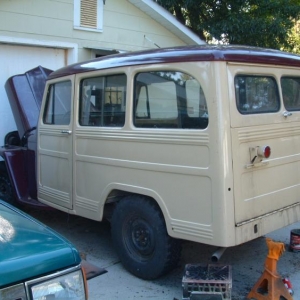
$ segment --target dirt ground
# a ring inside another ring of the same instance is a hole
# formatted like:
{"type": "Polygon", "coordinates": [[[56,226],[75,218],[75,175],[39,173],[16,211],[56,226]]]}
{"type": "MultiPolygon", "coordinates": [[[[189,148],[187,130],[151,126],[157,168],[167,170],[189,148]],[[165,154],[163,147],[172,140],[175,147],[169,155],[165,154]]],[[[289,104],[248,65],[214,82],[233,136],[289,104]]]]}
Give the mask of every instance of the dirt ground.
{"type": "MultiPolygon", "coordinates": [[[[89,280],[89,300],[107,299],[111,300],[118,299],[140,299],[179,300],[183,298],[182,285],[182,280],[185,264],[211,263],[211,255],[218,248],[191,242],[183,242],[182,260],[175,270],[163,277],[153,281],[144,281],[133,276],[124,269],[115,252],[111,240],[109,223],[105,222],[100,223],[54,210],[50,211],[39,211],[24,209],[28,213],[69,239],[85,257],[87,261],[107,270],[105,274],[89,280]]],[[[231,300],[244,300],[251,289],[260,277],[264,269],[264,263],[268,250],[264,236],[239,246],[227,249],[218,263],[232,266],[232,281],[231,300]]],[[[300,223],[296,223],[290,226],[267,235],[275,241],[284,242],[286,250],[278,261],[277,270],[282,277],[289,277],[293,287],[294,293],[293,300],[300,300],[300,252],[298,253],[288,251],[290,240],[290,231],[295,228],[300,228],[300,223]]]]}

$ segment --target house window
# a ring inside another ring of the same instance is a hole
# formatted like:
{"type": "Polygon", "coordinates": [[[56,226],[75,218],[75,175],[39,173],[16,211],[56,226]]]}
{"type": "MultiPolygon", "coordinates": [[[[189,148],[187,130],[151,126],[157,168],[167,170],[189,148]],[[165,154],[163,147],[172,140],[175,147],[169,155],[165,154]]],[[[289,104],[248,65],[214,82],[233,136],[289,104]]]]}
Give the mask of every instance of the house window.
{"type": "Polygon", "coordinates": [[[76,29],[96,31],[102,31],[103,27],[103,0],[74,0],[74,28],[76,29]]]}

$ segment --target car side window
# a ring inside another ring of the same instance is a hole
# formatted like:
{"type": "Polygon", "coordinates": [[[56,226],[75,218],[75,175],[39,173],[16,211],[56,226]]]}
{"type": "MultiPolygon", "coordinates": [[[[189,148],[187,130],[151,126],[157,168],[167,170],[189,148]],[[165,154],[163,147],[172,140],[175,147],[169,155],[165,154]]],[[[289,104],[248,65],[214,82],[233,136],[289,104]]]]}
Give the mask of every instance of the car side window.
{"type": "Polygon", "coordinates": [[[61,82],[58,82],[50,85],[47,92],[47,96],[45,108],[43,117],[43,121],[45,124],[58,125],[66,125],[70,124],[71,116],[71,103],[72,89],[71,91],[72,86],[71,81],[65,81],[61,82]]]}
{"type": "Polygon", "coordinates": [[[199,82],[194,78],[188,74],[177,71],[159,71],[157,72],[144,72],[140,73],[135,76],[134,111],[134,125],[137,127],[152,128],[185,129],[205,129],[208,125],[208,114],[205,95],[199,82]]]}
{"type": "Polygon", "coordinates": [[[102,76],[83,79],[80,85],[80,98],[79,103],[80,107],[79,114],[79,124],[82,126],[118,127],[124,126],[125,120],[126,90],[126,84],[127,80],[125,74],[117,74],[119,75],[102,76]]]}
{"type": "Polygon", "coordinates": [[[249,114],[268,113],[275,112],[279,111],[280,107],[280,103],[277,84],[275,79],[272,77],[260,75],[237,75],[235,78],[235,86],[236,102],[238,110],[242,114],[249,114]]]}
{"type": "Polygon", "coordinates": [[[282,77],[281,80],[282,93],[284,105],[287,111],[299,111],[300,109],[300,77],[282,77]]]}

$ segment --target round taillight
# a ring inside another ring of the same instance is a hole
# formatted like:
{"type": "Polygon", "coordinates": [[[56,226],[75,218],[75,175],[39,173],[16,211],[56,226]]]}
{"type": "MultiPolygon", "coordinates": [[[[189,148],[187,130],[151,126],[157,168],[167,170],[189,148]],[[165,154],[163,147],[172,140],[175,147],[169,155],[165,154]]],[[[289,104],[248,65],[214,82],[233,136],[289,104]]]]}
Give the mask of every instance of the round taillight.
{"type": "Polygon", "coordinates": [[[258,151],[258,155],[264,158],[269,158],[271,154],[271,148],[268,146],[261,146],[263,147],[259,147],[258,151]]]}
{"type": "Polygon", "coordinates": [[[269,158],[271,154],[271,148],[268,146],[267,145],[264,149],[264,156],[265,158],[269,158]]]}

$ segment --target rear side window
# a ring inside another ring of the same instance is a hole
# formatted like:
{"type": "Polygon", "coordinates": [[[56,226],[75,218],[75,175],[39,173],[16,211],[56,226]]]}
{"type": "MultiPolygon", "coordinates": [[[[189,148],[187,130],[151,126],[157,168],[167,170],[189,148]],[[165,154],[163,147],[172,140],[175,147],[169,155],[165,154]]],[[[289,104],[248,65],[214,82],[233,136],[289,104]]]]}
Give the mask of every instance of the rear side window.
{"type": "Polygon", "coordinates": [[[282,93],[284,105],[287,111],[296,111],[300,110],[300,77],[282,77],[281,80],[282,93]]]}
{"type": "Polygon", "coordinates": [[[270,113],[279,111],[280,107],[280,103],[277,84],[274,78],[266,76],[239,75],[235,77],[235,86],[236,102],[238,111],[242,114],[249,114],[270,113]]]}
{"type": "Polygon", "coordinates": [[[161,71],[157,72],[145,72],[137,74],[135,78],[134,124],[136,127],[153,128],[200,129],[205,129],[208,125],[208,114],[205,95],[198,81],[190,75],[181,72],[171,71],[161,71]]]}
{"type": "Polygon", "coordinates": [[[80,88],[80,100],[79,123],[82,126],[116,127],[122,127],[125,122],[125,111],[126,89],[126,77],[123,73],[119,75],[114,75],[97,77],[87,78],[81,81],[80,88]]]}
{"type": "Polygon", "coordinates": [[[47,92],[47,97],[46,104],[43,117],[43,121],[45,124],[58,125],[69,125],[71,117],[71,94],[72,96],[71,87],[71,81],[63,81],[65,82],[60,82],[50,85],[47,92]]]}

